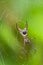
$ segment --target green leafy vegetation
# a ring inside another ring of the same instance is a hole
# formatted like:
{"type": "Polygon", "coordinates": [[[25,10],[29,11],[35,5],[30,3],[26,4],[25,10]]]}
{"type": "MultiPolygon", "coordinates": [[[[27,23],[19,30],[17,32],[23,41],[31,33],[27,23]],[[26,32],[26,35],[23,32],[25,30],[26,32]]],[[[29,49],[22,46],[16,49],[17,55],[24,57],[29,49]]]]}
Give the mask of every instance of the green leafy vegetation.
{"type": "Polygon", "coordinates": [[[43,65],[43,1],[41,0],[33,0],[35,1],[31,0],[0,0],[0,65],[43,65]],[[23,38],[19,33],[16,27],[16,23],[19,23],[17,24],[21,27],[19,28],[24,28],[25,26],[26,20],[28,23],[28,37],[30,40],[32,45],[28,46],[30,45],[26,45],[25,47],[23,46],[24,42],[23,43],[23,38]]]}

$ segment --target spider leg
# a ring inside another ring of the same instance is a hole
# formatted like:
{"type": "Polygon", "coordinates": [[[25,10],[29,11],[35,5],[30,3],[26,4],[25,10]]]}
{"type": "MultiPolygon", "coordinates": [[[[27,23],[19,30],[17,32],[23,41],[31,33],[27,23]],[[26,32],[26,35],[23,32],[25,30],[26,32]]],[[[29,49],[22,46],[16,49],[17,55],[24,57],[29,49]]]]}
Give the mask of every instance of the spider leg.
{"type": "Polygon", "coordinates": [[[28,30],[28,22],[26,20],[26,24],[25,27],[26,25],[26,30],[28,30]]]}
{"type": "Polygon", "coordinates": [[[16,27],[19,32],[21,31],[21,30],[16,22],[16,27]]]}

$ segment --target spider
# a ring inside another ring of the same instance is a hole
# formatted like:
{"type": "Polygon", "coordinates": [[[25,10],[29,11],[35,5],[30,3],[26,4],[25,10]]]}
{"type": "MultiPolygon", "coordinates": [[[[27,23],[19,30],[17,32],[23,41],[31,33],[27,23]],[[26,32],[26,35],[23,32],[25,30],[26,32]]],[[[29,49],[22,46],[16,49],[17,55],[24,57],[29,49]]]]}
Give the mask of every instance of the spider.
{"type": "Polygon", "coordinates": [[[22,36],[24,41],[24,46],[26,42],[27,43],[30,43],[30,39],[29,41],[27,34],[28,30],[28,24],[26,20],[26,24],[24,29],[21,29],[17,24],[16,22],[16,27],[19,32],[22,36]]]}
{"type": "MultiPolygon", "coordinates": [[[[22,36],[24,41],[24,48],[26,45],[27,44],[33,48],[31,49],[34,49],[35,50],[34,54],[36,52],[36,49],[34,45],[32,44],[31,43],[31,42],[28,38],[28,33],[27,35],[28,29],[28,24],[26,20],[26,24],[24,29],[21,29],[16,22],[16,27],[19,32],[22,36]]],[[[29,48],[30,48],[30,47],[29,46],[29,48]]]]}

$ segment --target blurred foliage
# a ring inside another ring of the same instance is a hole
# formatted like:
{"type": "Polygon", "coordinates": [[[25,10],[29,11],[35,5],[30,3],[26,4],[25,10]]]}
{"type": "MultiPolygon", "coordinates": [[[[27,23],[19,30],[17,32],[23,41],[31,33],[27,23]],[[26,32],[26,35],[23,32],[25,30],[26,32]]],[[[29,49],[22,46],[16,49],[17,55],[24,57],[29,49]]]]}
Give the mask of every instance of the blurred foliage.
{"type": "Polygon", "coordinates": [[[0,0],[0,65],[43,65],[43,0],[0,0]],[[31,43],[31,45],[30,46],[26,44],[25,49],[23,45],[24,44],[22,36],[20,35],[16,27],[16,23],[21,27],[19,28],[24,28],[25,26],[26,20],[28,23],[28,38],[30,39],[31,43]]]}

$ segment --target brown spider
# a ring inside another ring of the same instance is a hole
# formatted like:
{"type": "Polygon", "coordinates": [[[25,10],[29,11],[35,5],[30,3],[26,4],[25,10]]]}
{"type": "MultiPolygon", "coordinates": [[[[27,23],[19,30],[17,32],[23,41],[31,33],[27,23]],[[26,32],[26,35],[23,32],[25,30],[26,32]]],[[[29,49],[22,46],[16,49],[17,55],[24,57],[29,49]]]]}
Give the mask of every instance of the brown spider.
{"type": "Polygon", "coordinates": [[[22,36],[24,40],[24,46],[25,44],[26,43],[30,43],[30,39],[29,41],[27,34],[28,30],[28,24],[26,20],[26,25],[24,29],[21,29],[16,23],[16,27],[19,32],[22,36]]]}
{"type": "Polygon", "coordinates": [[[34,45],[32,44],[31,43],[31,42],[28,38],[28,33],[27,35],[28,29],[28,24],[26,20],[26,24],[24,29],[21,29],[16,23],[16,27],[19,32],[22,36],[24,41],[24,48],[27,44],[27,47],[28,45],[30,46],[26,48],[28,49],[29,48],[31,47],[33,51],[33,48],[35,50],[34,53],[36,52],[36,49],[34,45]]]}

